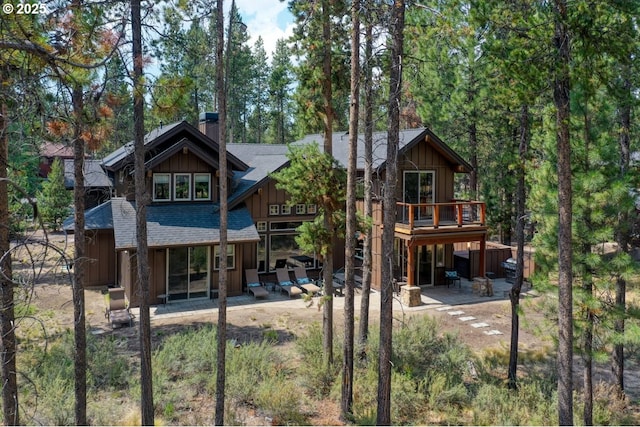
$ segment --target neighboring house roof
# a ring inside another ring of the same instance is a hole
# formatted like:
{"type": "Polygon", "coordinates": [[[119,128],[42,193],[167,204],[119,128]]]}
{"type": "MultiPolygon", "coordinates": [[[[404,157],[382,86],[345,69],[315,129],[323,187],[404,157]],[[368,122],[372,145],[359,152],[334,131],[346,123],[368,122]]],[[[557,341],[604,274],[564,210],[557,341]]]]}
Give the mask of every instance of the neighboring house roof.
{"type": "MultiPolygon", "coordinates": [[[[111,200],[85,211],[85,230],[105,230],[113,228],[113,222],[111,200]]],[[[74,231],[74,217],[70,215],[63,223],[63,230],[68,231],[74,231]]]]}
{"type": "Polygon", "coordinates": [[[42,157],[51,158],[59,157],[60,158],[68,158],[70,159],[74,158],[74,151],[73,147],[65,145],[65,144],[49,142],[45,142],[40,150],[40,154],[42,157]]]}
{"type": "MultiPolygon", "coordinates": [[[[200,245],[218,243],[220,239],[219,229],[220,223],[219,206],[207,203],[164,203],[147,206],[147,223],[148,243],[149,247],[160,247],[190,245],[200,245]]],[[[135,203],[122,198],[113,198],[111,202],[115,243],[116,249],[130,249],[136,247],[136,218],[135,203]]],[[[228,243],[235,243],[259,241],[259,237],[250,214],[245,207],[228,211],[228,243]]]]}
{"type": "MultiPolygon", "coordinates": [[[[112,183],[102,167],[101,166],[102,161],[98,160],[84,160],[84,187],[111,187],[112,183]]],[[[74,159],[64,159],[64,169],[65,187],[69,189],[74,188],[75,184],[74,163],[74,159]]]]}
{"type": "MultiPolygon", "coordinates": [[[[145,135],[144,142],[145,148],[147,152],[151,151],[158,148],[164,144],[172,141],[176,142],[186,138],[191,141],[199,141],[201,147],[209,147],[218,152],[218,143],[211,139],[184,120],[171,124],[162,126],[155,129],[145,135]]],[[[104,158],[102,163],[105,168],[109,170],[118,170],[127,162],[133,163],[132,159],[134,146],[133,140],[113,152],[104,158]]],[[[245,170],[249,166],[233,155],[228,155],[227,159],[237,170],[245,170]]],[[[155,153],[153,157],[161,155],[163,151],[155,153]]]]}

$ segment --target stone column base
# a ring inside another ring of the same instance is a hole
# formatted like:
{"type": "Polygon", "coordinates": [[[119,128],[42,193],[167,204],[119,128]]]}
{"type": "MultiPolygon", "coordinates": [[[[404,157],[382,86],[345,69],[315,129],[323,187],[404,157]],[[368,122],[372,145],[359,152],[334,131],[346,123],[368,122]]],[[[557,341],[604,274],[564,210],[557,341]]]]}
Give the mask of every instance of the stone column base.
{"type": "Polygon", "coordinates": [[[401,287],[401,300],[402,304],[409,307],[413,307],[421,305],[421,288],[416,286],[410,286],[406,285],[401,287]]]}

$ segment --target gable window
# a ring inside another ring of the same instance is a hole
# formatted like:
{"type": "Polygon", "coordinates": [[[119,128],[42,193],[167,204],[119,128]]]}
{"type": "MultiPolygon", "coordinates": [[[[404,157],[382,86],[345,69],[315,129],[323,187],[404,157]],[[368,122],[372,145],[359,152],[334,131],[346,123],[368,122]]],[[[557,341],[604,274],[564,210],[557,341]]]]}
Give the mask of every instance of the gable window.
{"type": "Polygon", "coordinates": [[[269,215],[271,216],[275,215],[279,215],[279,208],[280,206],[276,204],[271,204],[273,205],[269,205],[269,215]]]}
{"type": "Polygon", "coordinates": [[[283,204],[281,207],[281,214],[283,215],[287,215],[291,214],[291,208],[289,205],[283,204]]]}
{"type": "Polygon", "coordinates": [[[307,205],[307,213],[310,214],[316,214],[317,210],[316,205],[314,204],[311,204],[307,205]]]}
{"type": "Polygon", "coordinates": [[[176,173],[174,176],[174,200],[191,200],[190,193],[191,195],[190,184],[190,174],[176,173]]]}
{"type": "MultiPolygon", "coordinates": [[[[227,244],[227,269],[235,269],[235,244],[227,244]]],[[[220,267],[220,246],[214,246],[214,269],[219,271],[220,267]]]]}
{"type": "Polygon", "coordinates": [[[195,173],[194,176],[194,200],[210,200],[211,178],[211,174],[199,173],[195,173]]]}
{"type": "Polygon", "coordinates": [[[170,200],[170,174],[153,174],[153,201],[159,201],[170,200]]]}
{"type": "Polygon", "coordinates": [[[306,212],[306,205],[302,204],[297,204],[296,207],[296,214],[301,215],[305,214],[306,212]]]}

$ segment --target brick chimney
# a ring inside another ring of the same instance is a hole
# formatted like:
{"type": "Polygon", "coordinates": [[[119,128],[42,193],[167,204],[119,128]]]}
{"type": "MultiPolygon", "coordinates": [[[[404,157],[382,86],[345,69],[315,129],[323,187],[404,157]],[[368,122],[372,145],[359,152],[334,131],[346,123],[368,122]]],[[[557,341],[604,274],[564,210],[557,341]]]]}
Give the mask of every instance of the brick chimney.
{"type": "Polygon", "coordinates": [[[199,114],[199,130],[210,138],[217,142],[219,137],[219,124],[218,117],[219,117],[217,112],[205,112],[199,114]]]}

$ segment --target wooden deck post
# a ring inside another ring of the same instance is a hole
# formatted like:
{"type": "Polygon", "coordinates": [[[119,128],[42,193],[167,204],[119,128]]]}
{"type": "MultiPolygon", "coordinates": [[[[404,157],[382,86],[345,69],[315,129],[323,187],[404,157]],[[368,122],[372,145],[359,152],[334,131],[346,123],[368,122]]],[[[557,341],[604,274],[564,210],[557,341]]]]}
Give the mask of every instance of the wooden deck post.
{"type": "Polygon", "coordinates": [[[414,246],[409,242],[407,242],[407,246],[408,250],[407,255],[407,286],[414,286],[415,282],[414,271],[413,267],[415,262],[414,257],[414,246]]]}
{"type": "Polygon", "coordinates": [[[479,276],[481,277],[485,277],[486,275],[486,236],[482,236],[480,240],[479,257],[479,276]]]}

